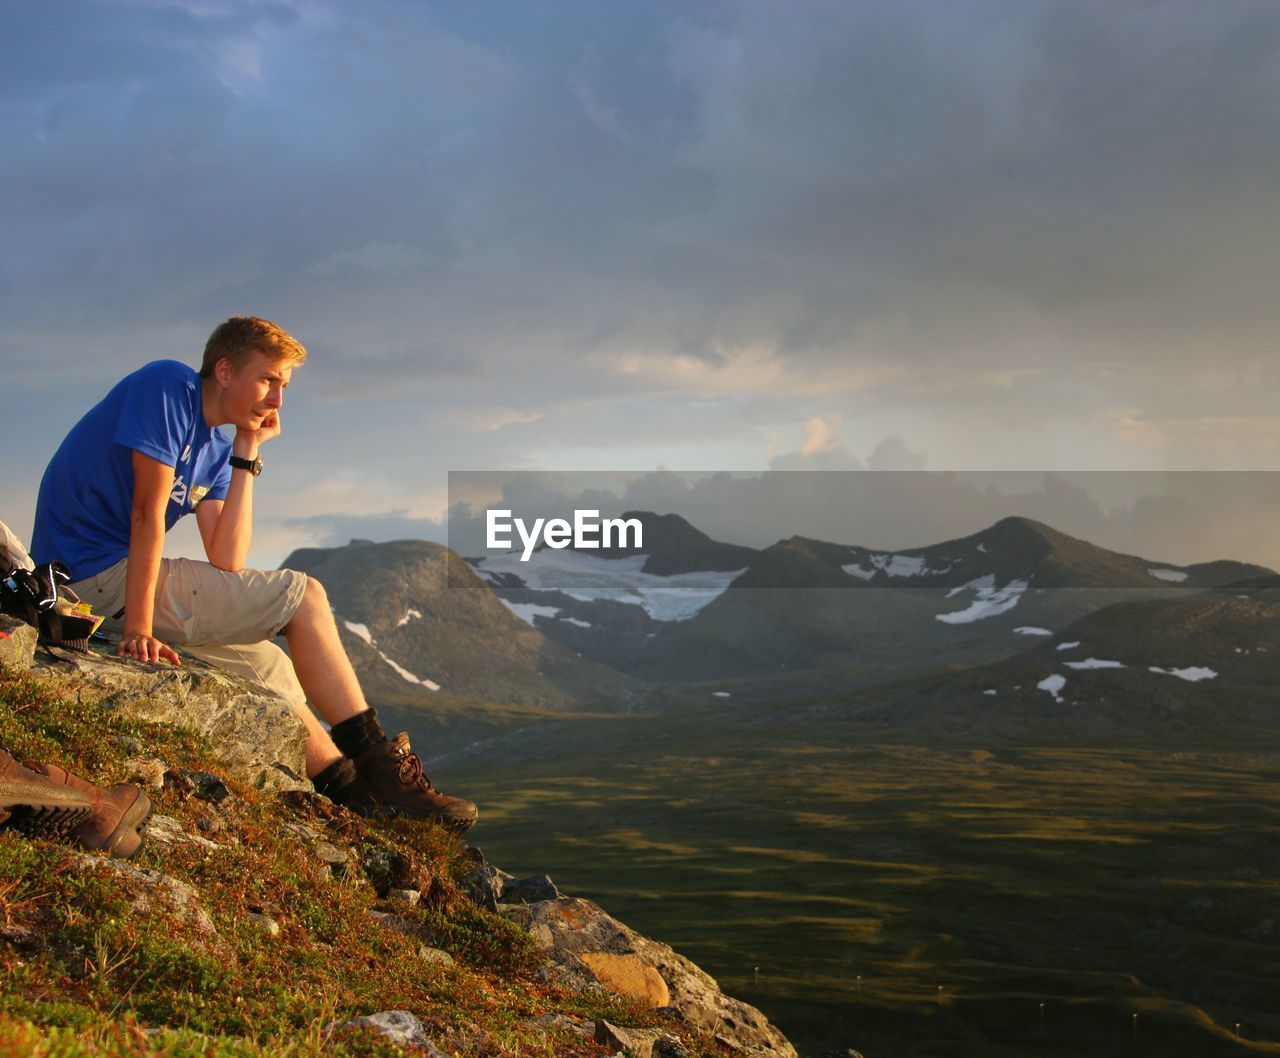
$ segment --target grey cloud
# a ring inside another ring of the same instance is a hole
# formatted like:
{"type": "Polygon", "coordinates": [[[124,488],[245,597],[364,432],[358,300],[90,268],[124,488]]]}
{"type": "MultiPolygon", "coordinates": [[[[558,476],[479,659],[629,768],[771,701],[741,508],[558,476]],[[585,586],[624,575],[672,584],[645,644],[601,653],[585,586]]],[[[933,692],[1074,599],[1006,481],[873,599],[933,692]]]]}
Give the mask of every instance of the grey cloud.
{"type": "MultiPolygon", "coordinates": [[[[1139,421],[1275,416],[1273,270],[1277,230],[1280,8],[1253,0],[1129,5],[1073,0],[890,4],[880,2],[571,4],[227,3],[15,5],[0,49],[1,312],[0,357],[9,379],[78,411],[128,369],[160,355],[191,359],[216,321],[243,310],[280,319],[314,349],[300,389],[323,411],[294,419],[289,459],[323,467],[373,461],[409,490],[450,465],[544,465],[614,446],[647,467],[646,450],[738,443],[741,464],[760,461],[762,438],[820,415],[879,416],[872,437],[898,430],[936,454],[1019,431],[1061,438],[1044,448],[1069,453],[1117,409],[1139,421]],[[460,440],[443,425],[495,407],[542,419],[460,440]],[[683,356],[712,372],[618,372],[621,358],[648,353],[683,356]],[[743,348],[777,364],[777,382],[748,375],[743,348]],[[962,422],[965,437],[941,438],[939,422],[962,422]],[[1202,382],[1210,358],[1222,382],[1202,382]]],[[[1166,458],[1189,465],[1202,457],[1193,435],[1167,442],[1166,458]]],[[[11,421],[24,433],[43,428],[24,404],[11,421]]],[[[884,451],[879,460],[899,467],[911,454],[884,451]]]]}

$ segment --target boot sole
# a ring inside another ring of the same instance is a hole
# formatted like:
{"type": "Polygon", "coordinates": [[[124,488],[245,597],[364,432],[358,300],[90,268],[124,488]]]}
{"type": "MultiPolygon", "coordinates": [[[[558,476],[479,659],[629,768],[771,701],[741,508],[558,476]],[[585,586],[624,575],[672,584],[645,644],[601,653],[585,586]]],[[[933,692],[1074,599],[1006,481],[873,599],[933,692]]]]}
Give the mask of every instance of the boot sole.
{"type": "Polygon", "coordinates": [[[62,794],[58,791],[33,786],[24,783],[0,782],[0,827],[13,829],[28,837],[49,838],[66,838],[72,830],[92,813],[92,805],[86,798],[72,791],[62,794]]]}

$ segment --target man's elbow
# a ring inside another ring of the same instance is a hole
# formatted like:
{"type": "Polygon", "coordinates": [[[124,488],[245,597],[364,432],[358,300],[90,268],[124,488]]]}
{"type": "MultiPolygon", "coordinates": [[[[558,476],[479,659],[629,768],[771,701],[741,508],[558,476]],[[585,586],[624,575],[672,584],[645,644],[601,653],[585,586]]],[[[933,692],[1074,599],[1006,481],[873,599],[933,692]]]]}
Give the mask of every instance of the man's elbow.
{"type": "Polygon", "coordinates": [[[207,551],[206,554],[211,565],[223,571],[235,573],[245,569],[244,556],[223,555],[219,553],[207,551]]]}

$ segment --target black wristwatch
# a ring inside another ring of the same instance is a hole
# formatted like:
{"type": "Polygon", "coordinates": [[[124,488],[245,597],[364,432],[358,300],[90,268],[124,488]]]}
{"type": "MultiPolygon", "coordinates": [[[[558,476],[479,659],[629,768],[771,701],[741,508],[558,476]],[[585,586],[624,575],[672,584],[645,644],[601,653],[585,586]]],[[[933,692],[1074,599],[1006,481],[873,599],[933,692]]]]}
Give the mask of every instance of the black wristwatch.
{"type": "Polygon", "coordinates": [[[230,467],[246,470],[255,477],[261,474],[263,466],[263,462],[260,456],[251,460],[233,455],[229,458],[230,467]]]}

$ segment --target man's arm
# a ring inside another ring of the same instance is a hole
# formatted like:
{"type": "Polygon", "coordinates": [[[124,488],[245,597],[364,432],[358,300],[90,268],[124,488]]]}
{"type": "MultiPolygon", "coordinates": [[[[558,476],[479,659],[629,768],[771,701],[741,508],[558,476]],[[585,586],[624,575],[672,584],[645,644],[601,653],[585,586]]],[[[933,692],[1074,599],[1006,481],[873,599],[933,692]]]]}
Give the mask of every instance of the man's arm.
{"type": "MultiPolygon", "coordinates": [[[[242,468],[233,468],[225,500],[202,500],[194,510],[207,557],[212,565],[233,572],[243,569],[251,546],[252,530],[254,475],[242,468]]],[[[272,412],[257,431],[237,430],[233,445],[233,455],[250,460],[257,459],[261,443],[278,435],[281,429],[278,412],[272,412]]]]}
{"type": "Polygon", "coordinates": [[[124,635],[118,647],[118,654],[149,662],[167,660],[176,665],[181,662],[174,650],[153,636],[154,604],[165,535],[165,511],[174,482],[174,468],[134,450],[131,457],[134,476],[126,586],[124,635]]]}

